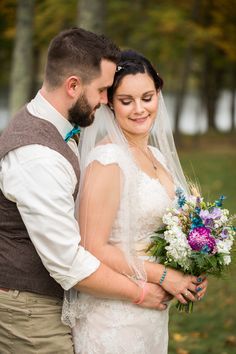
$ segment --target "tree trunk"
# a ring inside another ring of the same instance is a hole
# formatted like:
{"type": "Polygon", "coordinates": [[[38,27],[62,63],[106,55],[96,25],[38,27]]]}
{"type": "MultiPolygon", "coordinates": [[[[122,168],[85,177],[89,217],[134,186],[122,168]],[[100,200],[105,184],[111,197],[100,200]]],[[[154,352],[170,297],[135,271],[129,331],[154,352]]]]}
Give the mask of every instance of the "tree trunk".
{"type": "Polygon", "coordinates": [[[192,47],[190,44],[189,46],[186,50],[182,71],[181,70],[180,86],[177,92],[176,96],[175,117],[174,124],[174,128],[175,136],[176,140],[179,140],[180,136],[180,132],[179,127],[181,114],[182,112],[183,106],[186,90],[188,78],[191,68],[192,47]]]}
{"type": "MultiPolygon", "coordinates": [[[[176,98],[175,113],[174,126],[175,138],[177,143],[179,142],[180,144],[180,134],[179,125],[185,97],[187,85],[189,75],[191,71],[192,56],[193,48],[193,44],[191,39],[187,45],[185,53],[184,60],[181,72],[181,76],[179,81],[180,83],[179,87],[177,91],[176,98]]],[[[192,19],[194,22],[198,19],[199,5],[200,4],[199,0],[193,0],[192,5],[192,19]]]]}
{"type": "Polygon", "coordinates": [[[104,0],[91,0],[93,1],[85,0],[79,0],[78,5],[78,25],[83,28],[90,31],[101,34],[105,32],[105,28],[104,21],[106,13],[106,1],[104,0]]]}
{"type": "Polygon", "coordinates": [[[205,53],[204,73],[203,84],[203,88],[205,105],[207,113],[208,129],[211,130],[217,130],[217,127],[215,121],[215,117],[217,106],[219,96],[219,92],[220,88],[218,83],[221,82],[221,78],[222,74],[215,66],[214,68],[213,58],[212,60],[213,56],[214,55],[210,54],[210,49],[208,52],[208,48],[206,48],[205,53]]]}
{"type": "Polygon", "coordinates": [[[236,127],[235,120],[235,115],[236,109],[235,105],[236,91],[236,76],[235,78],[236,72],[236,67],[234,67],[232,71],[232,75],[231,90],[231,104],[230,108],[231,122],[231,132],[233,132],[234,131],[236,127]]]}
{"type": "Polygon", "coordinates": [[[232,88],[231,91],[231,105],[230,109],[231,115],[231,129],[230,129],[232,133],[235,129],[235,110],[236,112],[235,107],[235,88],[232,88]]]}
{"type": "Polygon", "coordinates": [[[33,26],[34,4],[34,0],[18,0],[17,6],[16,25],[16,33],[14,49],[13,54],[12,69],[10,81],[10,87],[9,110],[11,115],[13,114],[30,99],[31,94],[32,78],[33,75],[32,70],[32,38],[33,26]]]}

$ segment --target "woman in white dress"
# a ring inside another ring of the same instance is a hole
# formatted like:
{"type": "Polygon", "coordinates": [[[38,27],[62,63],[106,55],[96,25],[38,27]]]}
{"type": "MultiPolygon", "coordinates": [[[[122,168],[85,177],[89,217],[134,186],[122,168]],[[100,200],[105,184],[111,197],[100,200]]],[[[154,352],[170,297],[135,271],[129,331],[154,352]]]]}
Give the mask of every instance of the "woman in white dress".
{"type": "Polygon", "coordinates": [[[175,190],[179,185],[188,193],[187,185],[176,152],[161,92],[163,82],[148,60],[134,51],[124,51],[115,76],[113,85],[108,91],[108,106],[102,107],[96,115],[94,124],[84,130],[81,139],[81,167],[82,173],[78,211],[81,236],[85,247],[98,258],[116,271],[126,275],[138,283],[142,289],[142,295],[135,304],[119,300],[103,299],[87,294],[80,294],[71,315],[76,317],[76,324],[73,328],[73,333],[76,353],[87,354],[166,354],[168,345],[168,304],[163,311],[145,309],[140,307],[147,291],[146,282],[157,283],[178,300],[185,304],[188,299],[193,301],[202,297],[206,291],[207,281],[174,270],[153,262],[145,252],[154,231],[162,225],[162,217],[166,209],[175,202],[175,190]]]}

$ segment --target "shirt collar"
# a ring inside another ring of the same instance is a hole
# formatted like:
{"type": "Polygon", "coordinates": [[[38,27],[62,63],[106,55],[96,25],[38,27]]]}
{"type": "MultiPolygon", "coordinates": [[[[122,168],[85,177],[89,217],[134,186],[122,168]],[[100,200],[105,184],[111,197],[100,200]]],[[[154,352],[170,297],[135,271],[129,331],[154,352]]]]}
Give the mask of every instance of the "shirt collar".
{"type": "Polygon", "coordinates": [[[27,104],[27,108],[31,114],[35,116],[46,120],[53,124],[57,129],[64,139],[68,132],[72,129],[73,129],[73,125],[64,117],[45,99],[40,92],[39,90],[38,92],[34,99],[33,99],[27,104]]]}

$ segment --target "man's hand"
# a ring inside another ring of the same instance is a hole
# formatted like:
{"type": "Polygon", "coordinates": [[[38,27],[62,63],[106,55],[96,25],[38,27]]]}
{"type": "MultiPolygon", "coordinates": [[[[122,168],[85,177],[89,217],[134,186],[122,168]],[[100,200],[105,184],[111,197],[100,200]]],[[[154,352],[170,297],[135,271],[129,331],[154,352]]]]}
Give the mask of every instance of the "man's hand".
{"type": "Polygon", "coordinates": [[[168,293],[159,285],[151,283],[147,283],[146,286],[146,293],[143,301],[139,306],[146,308],[151,308],[159,310],[164,310],[168,307],[167,306],[166,302],[170,301],[173,297],[168,293]]]}

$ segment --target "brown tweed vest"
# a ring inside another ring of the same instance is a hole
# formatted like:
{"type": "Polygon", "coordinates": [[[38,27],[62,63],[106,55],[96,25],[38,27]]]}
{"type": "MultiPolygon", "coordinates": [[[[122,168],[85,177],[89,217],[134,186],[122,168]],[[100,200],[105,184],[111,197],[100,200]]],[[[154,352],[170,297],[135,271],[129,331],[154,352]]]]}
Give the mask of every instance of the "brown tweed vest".
{"type": "MultiPolygon", "coordinates": [[[[62,298],[63,296],[63,290],[59,284],[51,277],[44,266],[31,241],[16,204],[6,198],[0,189],[0,287],[25,291],[62,298]]],[[[0,160],[9,152],[25,145],[38,144],[48,147],[56,151],[66,158],[71,164],[79,182],[79,163],[77,157],[66,143],[54,125],[47,121],[31,115],[28,111],[26,107],[23,107],[12,120],[0,137],[0,160]]],[[[78,182],[73,196],[75,200],[78,190],[78,182]]]]}

